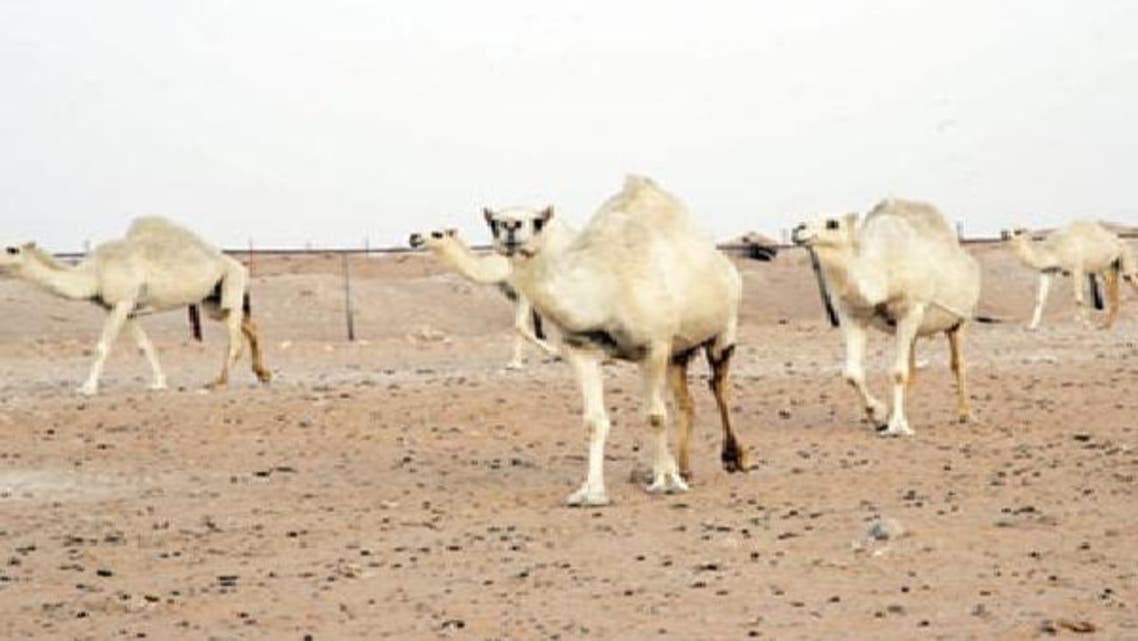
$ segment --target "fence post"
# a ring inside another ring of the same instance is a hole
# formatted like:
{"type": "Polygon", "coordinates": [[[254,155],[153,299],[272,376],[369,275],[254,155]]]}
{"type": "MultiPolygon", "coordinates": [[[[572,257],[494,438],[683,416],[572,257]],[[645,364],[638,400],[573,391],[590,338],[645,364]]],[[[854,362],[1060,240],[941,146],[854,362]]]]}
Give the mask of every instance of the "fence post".
{"type": "Polygon", "coordinates": [[[341,252],[344,282],[345,308],[345,315],[348,340],[353,343],[355,339],[353,311],[351,292],[351,284],[350,269],[349,252],[345,251],[341,252]]]}
{"type": "Polygon", "coordinates": [[[820,295],[831,327],[836,328],[840,326],[840,322],[831,300],[826,282],[825,277],[816,254],[813,249],[808,247],[807,251],[809,255],[818,286],[820,295]]]}

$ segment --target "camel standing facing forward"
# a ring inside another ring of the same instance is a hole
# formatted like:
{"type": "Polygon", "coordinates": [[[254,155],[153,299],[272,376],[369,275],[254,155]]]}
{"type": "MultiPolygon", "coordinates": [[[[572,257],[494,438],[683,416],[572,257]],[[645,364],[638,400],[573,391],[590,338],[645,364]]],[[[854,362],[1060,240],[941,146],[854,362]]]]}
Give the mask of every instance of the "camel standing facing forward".
{"type": "Polygon", "coordinates": [[[587,479],[566,501],[571,505],[602,505],[608,502],[603,475],[604,445],[610,424],[603,397],[602,362],[606,356],[637,362],[641,370],[645,410],[656,437],[653,479],[648,492],[686,492],[691,475],[689,447],[693,405],[687,383],[687,367],[695,352],[704,348],[712,369],[711,386],[719,408],[724,433],[722,463],[729,472],[748,469],[747,455],[732,432],[727,398],[729,365],[735,345],[742,282],[734,267],[691,218],[682,204],[647,178],[629,176],[622,191],[609,199],[565,248],[552,247],[546,234],[553,223],[553,209],[536,210],[523,208],[484,212],[498,251],[511,258],[515,286],[561,334],[565,356],[575,370],[583,398],[585,424],[590,430],[587,479]],[[679,466],[671,456],[667,440],[664,389],[669,383],[680,414],[678,437],[679,466]]]}
{"type": "Polygon", "coordinates": [[[150,389],[165,389],[166,380],[152,344],[136,318],[141,315],[174,309],[201,303],[211,317],[225,322],[228,329],[228,347],[221,371],[213,386],[225,386],[228,381],[229,371],[241,353],[243,333],[250,345],[253,371],[261,382],[268,382],[272,375],[263,363],[256,328],[251,318],[247,289],[248,273],[242,264],[207,244],[191,232],[163,218],[143,217],[133,222],[124,238],[99,245],[77,266],[61,263],[32,243],[7,247],[0,259],[0,267],[63,298],[91,301],[104,308],[108,315],[95,350],[95,359],[87,379],[78,391],[87,395],[96,394],[105,360],[121,329],[126,326],[149,362],[153,376],[150,389]]]}
{"type": "Polygon", "coordinates": [[[521,369],[524,365],[523,355],[525,342],[531,342],[548,354],[556,356],[558,351],[541,337],[541,321],[526,298],[520,295],[510,283],[511,269],[509,259],[495,253],[483,256],[476,255],[459,237],[456,230],[449,229],[442,231],[432,231],[426,234],[414,233],[410,236],[409,243],[412,248],[425,247],[441,262],[454,272],[475,283],[496,286],[515,304],[514,326],[517,333],[514,343],[512,357],[506,367],[510,369],[521,369]]]}
{"type": "Polygon", "coordinates": [[[845,379],[856,389],[870,421],[886,435],[913,434],[904,412],[904,395],[915,374],[915,338],[945,332],[950,345],[951,365],[957,380],[957,414],[962,423],[970,417],[962,343],[963,327],[973,318],[980,292],[980,271],[977,262],[960,246],[955,234],[936,209],[926,204],[899,200],[887,200],[876,205],[859,228],[857,214],[804,223],[794,230],[794,242],[814,248],[838,301],[838,311],[846,348],[845,379]],[[866,348],[867,330],[871,325],[896,335],[897,347],[895,361],[891,371],[893,382],[893,406],[886,423],[886,407],[867,391],[863,364],[866,348]]]}
{"type": "Polygon", "coordinates": [[[1039,272],[1038,286],[1032,318],[1027,328],[1034,331],[1039,325],[1052,280],[1056,274],[1068,274],[1072,276],[1077,320],[1090,325],[1082,290],[1088,274],[1102,274],[1106,283],[1109,304],[1104,329],[1111,329],[1117,317],[1120,303],[1119,275],[1126,280],[1138,292],[1138,268],[1128,243],[1096,222],[1081,220],[1074,222],[1064,229],[1055,231],[1039,242],[1032,242],[1028,234],[1022,230],[1002,233],[1011,250],[1021,262],[1039,272]]]}

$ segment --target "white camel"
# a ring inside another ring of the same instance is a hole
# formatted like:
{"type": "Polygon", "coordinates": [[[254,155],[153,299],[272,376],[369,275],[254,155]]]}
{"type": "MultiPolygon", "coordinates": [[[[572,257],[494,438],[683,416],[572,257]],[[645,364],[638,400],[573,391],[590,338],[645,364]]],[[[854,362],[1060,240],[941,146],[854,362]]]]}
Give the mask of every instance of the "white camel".
{"type": "Polygon", "coordinates": [[[99,245],[76,266],[64,264],[32,243],[7,247],[0,259],[0,269],[67,299],[91,301],[105,309],[108,315],[95,349],[95,359],[86,382],[77,391],[89,396],[97,392],[104,363],[121,329],[126,327],[149,362],[153,377],[150,389],[165,389],[166,380],[152,344],[136,318],[142,315],[201,303],[212,318],[225,321],[228,331],[228,349],[219,375],[212,385],[218,387],[227,385],[229,372],[243,348],[242,333],[250,344],[253,370],[259,380],[269,382],[271,372],[264,366],[256,328],[251,317],[247,289],[248,273],[242,264],[207,244],[191,232],[163,218],[146,217],[134,220],[124,238],[99,245]]]}
{"type": "Polygon", "coordinates": [[[687,384],[687,366],[697,350],[704,348],[712,370],[711,387],[717,401],[723,428],[722,463],[731,472],[749,469],[748,456],[731,429],[727,396],[729,365],[735,345],[742,282],[732,263],[720,253],[678,200],[646,178],[630,176],[621,191],[604,203],[588,224],[565,248],[551,247],[546,232],[554,222],[552,209],[515,208],[484,212],[497,250],[511,259],[515,286],[561,334],[564,355],[574,368],[583,397],[585,423],[590,432],[587,480],[569,496],[566,503],[576,506],[607,504],[603,473],[604,446],[610,423],[604,402],[601,363],[607,356],[639,363],[642,376],[644,406],[656,440],[651,493],[688,491],[691,474],[689,447],[693,405],[687,384]],[[664,387],[669,384],[680,414],[677,432],[679,467],[668,449],[664,387]]]}
{"type": "Polygon", "coordinates": [[[412,248],[426,247],[435,257],[452,271],[475,283],[496,286],[515,306],[514,325],[517,334],[514,342],[512,356],[506,367],[511,370],[524,368],[524,346],[527,341],[537,346],[549,355],[557,356],[557,350],[544,339],[540,319],[524,296],[519,295],[510,282],[511,270],[509,259],[495,253],[484,255],[475,254],[458,235],[455,229],[431,231],[427,233],[413,233],[408,241],[412,248]]]}
{"type": "Polygon", "coordinates": [[[928,204],[888,199],[875,206],[859,229],[857,213],[800,224],[794,231],[794,242],[811,247],[817,254],[836,299],[846,350],[845,379],[856,389],[870,421],[885,435],[913,434],[905,415],[904,396],[915,375],[915,338],[945,332],[950,345],[951,365],[957,380],[957,416],[962,423],[970,417],[962,343],[965,324],[973,319],[980,292],[980,271],[977,263],[960,245],[954,233],[937,210],[928,204]],[[896,357],[892,368],[893,404],[886,423],[886,407],[868,392],[863,365],[866,350],[867,330],[871,325],[897,336],[896,357]]]}
{"type": "Polygon", "coordinates": [[[1138,292],[1138,267],[1128,243],[1096,222],[1085,220],[1072,222],[1067,228],[1052,232],[1041,241],[1035,243],[1024,230],[1006,231],[1002,234],[1012,252],[1022,263],[1039,272],[1038,285],[1032,317],[1027,329],[1034,330],[1038,328],[1053,278],[1057,274],[1072,275],[1077,320],[1089,326],[1090,322],[1084,299],[1084,285],[1087,275],[1101,274],[1105,281],[1109,304],[1107,317],[1102,329],[1110,329],[1116,320],[1120,305],[1119,276],[1123,277],[1138,292]]]}

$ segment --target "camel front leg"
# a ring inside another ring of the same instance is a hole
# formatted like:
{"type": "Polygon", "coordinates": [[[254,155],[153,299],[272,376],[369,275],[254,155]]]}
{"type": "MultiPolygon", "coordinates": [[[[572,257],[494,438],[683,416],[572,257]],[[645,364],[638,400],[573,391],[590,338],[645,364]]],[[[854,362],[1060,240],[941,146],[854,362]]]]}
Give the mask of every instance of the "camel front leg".
{"type": "Polygon", "coordinates": [[[684,481],[690,483],[693,477],[690,458],[690,440],[694,416],[694,405],[690,392],[687,374],[692,353],[688,352],[673,357],[668,367],[668,380],[678,412],[677,435],[677,453],[679,473],[684,481]]]}
{"type": "Polygon", "coordinates": [[[730,416],[729,398],[730,384],[729,377],[731,360],[735,349],[734,343],[724,344],[719,339],[707,349],[706,353],[711,371],[709,385],[714,396],[721,419],[722,435],[721,464],[725,470],[730,473],[750,471],[754,467],[747,451],[738,441],[733,431],[730,416]]]}
{"type": "Polygon", "coordinates": [[[652,347],[640,365],[642,380],[642,389],[644,408],[655,438],[655,448],[653,468],[653,482],[645,489],[650,493],[675,493],[688,491],[689,487],[680,476],[676,463],[671,454],[668,446],[667,425],[667,413],[663,393],[667,377],[670,355],[670,345],[660,344],[652,347]]]}
{"type": "Polygon", "coordinates": [[[1046,302],[1053,277],[1052,273],[1044,272],[1040,272],[1039,277],[1034,307],[1031,321],[1028,326],[1028,330],[1033,331],[1037,329],[1040,323],[1043,310],[1046,302]]]}
{"type": "Polygon", "coordinates": [[[105,361],[113,344],[127,319],[135,304],[133,300],[119,302],[108,313],[100,338],[95,347],[95,358],[86,381],[77,391],[81,394],[90,396],[98,392],[98,387],[105,361]]]}
{"type": "Polygon", "coordinates": [[[587,477],[581,487],[566,499],[568,506],[603,506],[609,503],[605,489],[603,465],[604,461],[604,446],[610,427],[610,423],[604,403],[603,390],[603,380],[600,354],[571,348],[567,350],[568,358],[576,374],[582,395],[584,423],[589,432],[589,442],[587,477]]]}
{"type": "Polygon", "coordinates": [[[533,321],[533,307],[524,297],[519,295],[515,303],[515,313],[514,326],[517,334],[515,338],[513,355],[506,369],[522,369],[524,365],[523,354],[525,342],[529,342],[541,349],[547,354],[553,356],[559,356],[558,350],[546,341],[538,338],[534,330],[533,321]]]}
{"type": "Polygon", "coordinates": [[[163,390],[167,388],[166,378],[158,360],[156,352],[150,340],[137,319],[129,318],[124,323],[133,336],[140,351],[147,360],[152,372],[152,382],[148,388],[152,390],[163,390]]]}
{"type": "Polygon", "coordinates": [[[866,384],[864,366],[867,341],[867,328],[858,321],[850,318],[842,318],[840,325],[844,333],[846,353],[846,360],[843,372],[843,376],[847,383],[853,387],[858,394],[863,408],[868,420],[875,429],[882,430],[886,428],[887,412],[885,405],[871,394],[866,384]]]}
{"type": "Polygon", "coordinates": [[[957,415],[959,423],[967,423],[971,418],[971,411],[966,382],[966,369],[963,351],[963,339],[966,325],[962,324],[953,329],[946,331],[950,349],[950,358],[951,368],[955,376],[957,385],[957,415]]]}
{"type": "Polygon", "coordinates": [[[914,431],[909,427],[905,413],[905,394],[910,374],[910,357],[925,311],[923,306],[917,305],[908,311],[903,317],[898,319],[896,330],[897,352],[891,373],[893,388],[893,406],[887,428],[882,434],[888,436],[911,435],[914,431]]]}
{"type": "Polygon", "coordinates": [[[1116,322],[1120,306],[1120,276],[1118,271],[1113,268],[1109,268],[1104,274],[1108,304],[1107,317],[1102,329],[1107,330],[1111,329],[1116,322]]]}

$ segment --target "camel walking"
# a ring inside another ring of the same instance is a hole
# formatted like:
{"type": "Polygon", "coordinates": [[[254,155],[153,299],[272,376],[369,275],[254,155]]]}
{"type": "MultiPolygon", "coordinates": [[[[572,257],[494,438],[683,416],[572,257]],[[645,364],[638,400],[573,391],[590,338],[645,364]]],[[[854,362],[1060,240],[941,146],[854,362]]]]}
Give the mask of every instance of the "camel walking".
{"type": "Polygon", "coordinates": [[[475,283],[496,286],[515,306],[514,327],[516,331],[511,360],[506,364],[507,369],[520,369],[524,367],[524,347],[527,342],[532,343],[549,355],[557,357],[558,351],[545,340],[540,315],[535,312],[527,299],[518,293],[511,283],[511,267],[508,259],[498,254],[479,255],[474,253],[458,235],[455,229],[431,231],[427,233],[414,233],[410,236],[409,245],[414,248],[426,248],[441,262],[452,271],[475,283]]]}
{"type": "Polygon", "coordinates": [[[552,209],[515,208],[484,212],[498,251],[510,258],[515,286],[560,333],[565,356],[575,370],[583,400],[583,417],[590,434],[586,481],[566,499],[570,506],[591,506],[608,504],[603,472],[604,446],[610,423],[603,397],[602,363],[607,356],[640,364],[643,403],[656,440],[652,482],[647,491],[669,493],[686,491],[692,475],[688,450],[694,410],[687,382],[687,368],[696,351],[704,349],[712,370],[710,384],[718,404],[723,430],[722,464],[729,473],[749,469],[748,455],[732,431],[727,395],[729,366],[735,345],[742,282],[735,268],[692,219],[681,202],[646,178],[630,176],[621,191],[604,203],[585,228],[564,248],[551,247],[546,232],[554,222],[552,209]],[[668,448],[664,387],[670,386],[679,414],[677,435],[678,467],[668,448]]]}
{"type": "Polygon", "coordinates": [[[949,341],[951,365],[957,381],[957,416],[964,423],[970,416],[962,342],[965,324],[973,319],[980,292],[980,272],[978,264],[960,245],[953,231],[937,210],[928,204],[899,200],[887,200],[878,204],[859,227],[857,213],[800,224],[794,231],[794,242],[814,249],[837,300],[846,351],[844,378],[856,389],[869,420],[885,435],[913,434],[905,415],[905,394],[915,375],[915,339],[943,332],[949,341]],[[893,410],[887,415],[885,405],[871,395],[865,383],[864,363],[868,328],[872,326],[895,335],[897,348],[891,373],[893,384],[893,410]]]}
{"type": "Polygon", "coordinates": [[[256,327],[251,317],[247,288],[248,274],[244,266],[203,241],[191,232],[163,218],[143,217],[133,222],[124,238],[99,245],[76,266],[64,264],[32,243],[7,247],[0,259],[0,269],[64,298],[90,301],[107,310],[107,317],[95,350],[95,358],[86,381],[77,391],[89,396],[97,392],[104,363],[117,336],[125,326],[150,364],[153,377],[150,389],[166,389],[166,380],[153,346],[137,319],[142,315],[175,309],[200,303],[212,318],[225,322],[228,330],[228,348],[219,374],[212,386],[219,387],[227,385],[230,370],[238,358],[243,346],[242,334],[250,345],[253,371],[260,381],[269,382],[272,374],[264,365],[256,327]]]}
{"type": "Polygon", "coordinates": [[[1039,278],[1032,318],[1028,326],[1029,331],[1038,328],[1053,279],[1057,274],[1071,275],[1076,304],[1076,320],[1090,326],[1083,288],[1088,275],[1101,275],[1106,283],[1108,310],[1103,329],[1110,329],[1116,321],[1120,305],[1120,275],[1138,292],[1138,265],[1127,242],[1096,222],[1085,220],[1072,222],[1066,229],[1054,231],[1039,242],[1033,242],[1025,230],[1005,231],[1001,233],[1012,253],[1025,265],[1039,272],[1039,278]]]}

